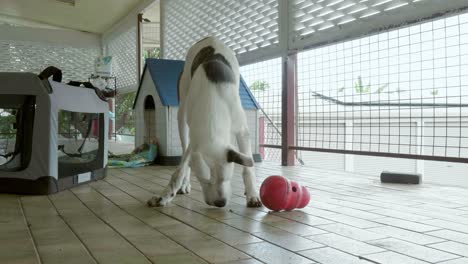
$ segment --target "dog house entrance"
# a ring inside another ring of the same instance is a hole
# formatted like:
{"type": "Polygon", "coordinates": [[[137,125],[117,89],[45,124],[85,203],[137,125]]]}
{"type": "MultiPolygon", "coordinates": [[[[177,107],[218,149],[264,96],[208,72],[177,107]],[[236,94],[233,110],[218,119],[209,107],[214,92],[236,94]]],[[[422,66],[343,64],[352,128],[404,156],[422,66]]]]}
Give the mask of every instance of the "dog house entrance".
{"type": "Polygon", "coordinates": [[[155,108],[155,104],[154,100],[152,96],[148,95],[145,99],[144,104],[144,123],[145,129],[144,142],[146,143],[150,143],[156,140],[156,131],[155,108]]]}
{"type": "Polygon", "coordinates": [[[31,153],[33,122],[34,124],[35,100],[35,96],[13,95],[2,95],[0,99],[0,171],[18,171],[26,168],[29,163],[31,153]]]}

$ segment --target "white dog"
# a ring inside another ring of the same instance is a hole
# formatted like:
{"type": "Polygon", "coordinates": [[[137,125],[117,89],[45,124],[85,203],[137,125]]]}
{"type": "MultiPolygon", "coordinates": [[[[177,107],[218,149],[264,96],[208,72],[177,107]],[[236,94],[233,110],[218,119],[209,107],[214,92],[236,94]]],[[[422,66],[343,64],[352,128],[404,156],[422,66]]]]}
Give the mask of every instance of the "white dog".
{"type": "Polygon", "coordinates": [[[239,94],[239,65],[234,53],[225,45],[212,37],[208,37],[199,41],[190,48],[187,55],[185,65],[178,84],[179,100],[178,121],[180,138],[182,143],[183,153],[181,164],[174,173],[168,186],[161,197],[152,197],[147,204],[151,206],[165,206],[172,200],[177,193],[190,193],[190,170],[192,169],[198,179],[203,190],[204,198],[207,204],[219,207],[224,207],[230,197],[231,191],[230,181],[234,168],[234,162],[243,166],[243,178],[248,207],[260,207],[261,203],[258,197],[248,128],[245,113],[241,105],[239,94]],[[238,151],[235,146],[236,141],[239,149],[238,151]]]}

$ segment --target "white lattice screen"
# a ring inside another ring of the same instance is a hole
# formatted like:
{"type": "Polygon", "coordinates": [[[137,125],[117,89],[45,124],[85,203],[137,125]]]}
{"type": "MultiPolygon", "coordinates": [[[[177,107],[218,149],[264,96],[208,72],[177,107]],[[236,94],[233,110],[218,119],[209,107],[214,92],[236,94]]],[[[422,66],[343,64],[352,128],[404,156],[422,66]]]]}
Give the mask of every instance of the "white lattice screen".
{"type": "Polygon", "coordinates": [[[392,27],[426,18],[432,17],[436,14],[440,14],[457,9],[462,9],[467,7],[467,2],[460,0],[441,1],[429,0],[289,0],[289,42],[291,47],[300,49],[305,47],[324,44],[328,42],[335,42],[339,40],[359,37],[374,31],[379,31],[388,27],[392,27]]]}
{"type": "Polygon", "coordinates": [[[105,54],[113,56],[112,69],[113,67],[113,73],[117,78],[117,89],[131,90],[135,90],[138,84],[137,61],[137,31],[135,26],[114,38],[110,40],[106,44],[107,49],[105,54]]]}
{"type": "Polygon", "coordinates": [[[324,0],[320,1],[314,0],[295,0],[291,2],[292,22],[292,31],[296,37],[301,37],[310,35],[318,31],[324,30],[351,22],[359,19],[368,17],[382,13],[387,11],[405,6],[412,2],[416,2],[421,0],[363,0],[324,0]]]}
{"type": "Polygon", "coordinates": [[[38,73],[49,66],[55,66],[62,69],[64,81],[73,80],[87,80],[90,74],[94,72],[94,61],[96,57],[100,55],[100,47],[90,48],[79,48],[63,45],[41,42],[10,40],[2,40],[0,43],[0,72],[18,72],[16,71],[38,73]]]}
{"type": "Polygon", "coordinates": [[[278,0],[241,0],[237,1],[221,0],[207,0],[203,1],[191,0],[172,0],[166,1],[163,7],[163,17],[164,21],[163,30],[164,34],[163,41],[164,57],[172,59],[184,59],[187,49],[197,41],[206,36],[214,36],[223,41],[238,54],[249,52],[266,47],[270,47],[279,43],[278,10],[278,0]]]}

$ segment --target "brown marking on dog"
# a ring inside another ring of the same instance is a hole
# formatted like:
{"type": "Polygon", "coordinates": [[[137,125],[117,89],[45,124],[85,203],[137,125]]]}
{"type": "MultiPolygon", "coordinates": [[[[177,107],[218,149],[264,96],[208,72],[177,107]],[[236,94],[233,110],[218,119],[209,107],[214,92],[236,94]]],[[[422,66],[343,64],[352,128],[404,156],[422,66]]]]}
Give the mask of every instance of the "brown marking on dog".
{"type": "Polygon", "coordinates": [[[217,83],[224,82],[231,83],[235,83],[235,77],[233,72],[229,64],[223,56],[219,54],[215,54],[211,59],[204,63],[203,62],[203,67],[205,71],[207,78],[212,82],[217,83]]]}
{"type": "Polygon", "coordinates": [[[245,157],[241,155],[237,152],[233,150],[228,150],[227,155],[227,160],[228,162],[232,162],[248,167],[253,167],[253,160],[245,157]]]}
{"type": "Polygon", "coordinates": [[[191,70],[191,75],[192,77],[200,65],[202,65],[205,71],[206,75],[210,81],[215,83],[224,82],[228,82],[235,83],[235,77],[230,64],[225,57],[221,54],[215,53],[215,49],[211,46],[208,46],[201,49],[196,55],[192,63],[191,70]]]}
{"type": "Polygon", "coordinates": [[[231,65],[223,55],[219,53],[215,53],[213,56],[208,59],[208,60],[212,61],[210,60],[216,60],[220,61],[226,65],[232,70],[232,69],[231,65]]]}
{"type": "Polygon", "coordinates": [[[213,47],[209,46],[202,48],[196,55],[192,63],[191,70],[191,76],[193,77],[194,74],[198,67],[205,62],[211,57],[214,55],[215,50],[213,47]]]}

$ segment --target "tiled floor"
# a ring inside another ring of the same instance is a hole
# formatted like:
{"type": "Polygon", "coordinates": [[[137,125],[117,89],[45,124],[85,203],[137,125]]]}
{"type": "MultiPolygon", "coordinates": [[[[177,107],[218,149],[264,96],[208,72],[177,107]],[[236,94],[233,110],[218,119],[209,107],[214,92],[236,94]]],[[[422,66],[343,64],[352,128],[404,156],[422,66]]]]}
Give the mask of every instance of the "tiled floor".
{"type": "Polygon", "coordinates": [[[256,167],[260,183],[267,175],[278,174],[285,175],[306,185],[311,192],[312,198],[308,207],[299,211],[276,213],[270,213],[265,208],[249,209],[244,206],[242,179],[238,174],[233,181],[233,198],[228,206],[222,209],[205,206],[198,183],[192,183],[192,194],[184,196],[177,196],[171,206],[164,208],[150,208],[145,205],[147,199],[164,188],[174,167],[149,167],[137,169],[110,170],[108,177],[104,180],[81,186],[51,196],[28,196],[0,195],[0,263],[240,263],[321,263],[325,264],[370,263],[394,263],[398,264],[429,263],[459,264],[468,262],[468,189],[425,184],[417,186],[382,184],[375,178],[347,173],[297,167],[285,168],[275,165],[264,163],[256,167]]]}

